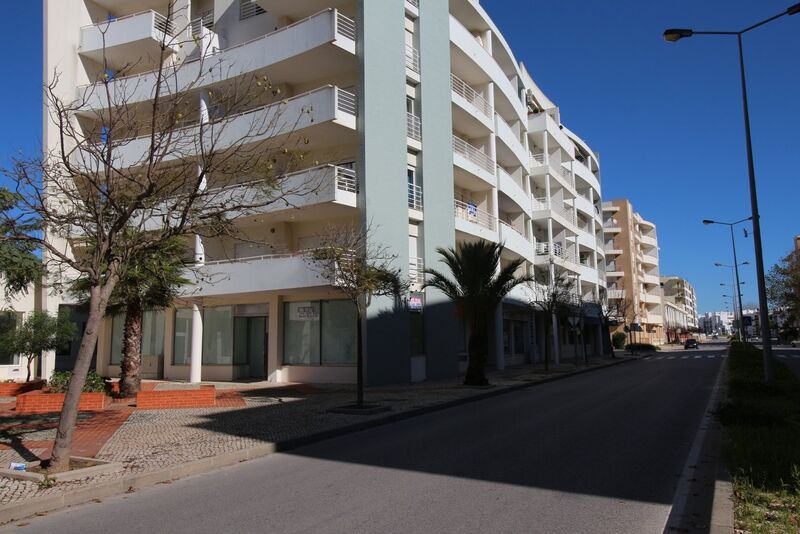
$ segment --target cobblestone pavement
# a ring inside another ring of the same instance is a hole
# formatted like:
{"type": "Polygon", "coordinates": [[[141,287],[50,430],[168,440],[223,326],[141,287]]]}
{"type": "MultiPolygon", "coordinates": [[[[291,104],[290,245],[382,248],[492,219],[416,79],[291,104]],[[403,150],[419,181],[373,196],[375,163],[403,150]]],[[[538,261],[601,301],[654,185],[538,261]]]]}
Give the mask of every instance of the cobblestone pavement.
{"type": "MultiPolygon", "coordinates": [[[[255,387],[239,387],[238,396],[226,392],[222,407],[170,410],[151,410],[133,411],[99,451],[96,458],[123,463],[124,471],[56,484],[48,489],[37,484],[0,477],[0,504],[12,503],[36,497],[53,495],[130,474],[150,472],[187,462],[268,443],[292,439],[365,421],[386,417],[386,413],[371,415],[353,415],[330,413],[331,408],[354,402],[353,388],[344,386],[312,387],[307,386],[255,387]]],[[[488,389],[460,387],[451,381],[421,383],[414,386],[369,388],[366,393],[367,402],[389,405],[395,413],[485,393],[488,389]]],[[[549,372],[529,366],[492,373],[489,378],[495,389],[536,381],[574,372],[576,368],[571,364],[552,366],[549,372]]],[[[619,360],[593,360],[589,362],[588,367],[604,366],[619,360]]],[[[0,451],[0,462],[13,461],[13,451],[0,451]]],[[[582,363],[577,370],[586,369],[582,363]]]]}

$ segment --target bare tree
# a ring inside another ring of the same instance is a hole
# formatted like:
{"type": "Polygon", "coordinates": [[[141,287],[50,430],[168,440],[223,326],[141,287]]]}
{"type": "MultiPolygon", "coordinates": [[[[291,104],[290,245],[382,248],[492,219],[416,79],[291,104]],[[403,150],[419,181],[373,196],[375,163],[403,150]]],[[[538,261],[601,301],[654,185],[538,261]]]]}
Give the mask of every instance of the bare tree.
{"type": "Polygon", "coordinates": [[[536,283],[532,287],[534,295],[530,305],[534,310],[543,312],[548,319],[545,323],[545,349],[544,362],[545,370],[549,370],[549,360],[553,350],[553,322],[568,315],[575,309],[580,309],[580,301],[575,291],[576,285],[576,279],[563,269],[557,268],[552,280],[548,274],[537,277],[536,283]]]}
{"type": "Polygon", "coordinates": [[[357,367],[357,408],[364,408],[363,345],[363,320],[373,297],[384,296],[393,296],[399,304],[401,296],[408,291],[409,282],[403,279],[400,269],[394,266],[396,255],[391,253],[387,247],[373,242],[371,226],[362,227],[351,224],[342,226],[328,225],[323,233],[319,235],[319,243],[315,248],[306,252],[306,261],[352,301],[357,311],[356,335],[357,367]]]}
{"type": "Polygon", "coordinates": [[[95,82],[73,100],[64,98],[58,72],[54,72],[44,92],[49,118],[58,134],[40,157],[17,158],[5,173],[14,185],[2,195],[7,199],[0,220],[3,242],[41,249],[51,291],[61,291],[78,279],[88,285],[88,317],[62,411],[50,463],[51,472],[67,470],[79,402],[106,307],[117,283],[126,276],[133,257],[158,250],[162,243],[179,236],[195,238],[228,236],[239,239],[252,239],[239,230],[236,220],[269,210],[274,205],[288,205],[319,187],[315,181],[284,178],[289,170],[300,163],[309,140],[298,133],[313,122],[313,109],[302,107],[264,77],[232,72],[221,55],[191,36],[190,27],[175,30],[175,1],[170,2],[154,70],[145,76],[127,76],[142,65],[130,64],[111,74],[105,54],[95,82]],[[199,47],[194,56],[181,63],[169,57],[176,40],[199,47]]]}

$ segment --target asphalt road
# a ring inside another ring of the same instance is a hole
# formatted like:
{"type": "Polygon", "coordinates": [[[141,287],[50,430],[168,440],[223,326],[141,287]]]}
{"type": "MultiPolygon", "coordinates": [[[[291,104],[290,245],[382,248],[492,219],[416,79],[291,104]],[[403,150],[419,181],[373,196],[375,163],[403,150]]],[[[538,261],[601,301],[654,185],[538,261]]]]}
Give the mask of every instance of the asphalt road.
{"type": "Polygon", "coordinates": [[[664,352],[650,358],[538,386],[361,432],[138,492],[16,523],[5,528],[18,532],[92,533],[123,529],[126,533],[181,532],[201,533],[242,532],[304,533],[309,532],[428,532],[661,533],[669,514],[676,486],[722,362],[723,346],[706,346],[699,350],[664,352]]]}
{"type": "Polygon", "coordinates": [[[789,368],[800,378],[800,347],[796,348],[792,348],[787,345],[773,345],[773,354],[778,360],[789,368]]]}

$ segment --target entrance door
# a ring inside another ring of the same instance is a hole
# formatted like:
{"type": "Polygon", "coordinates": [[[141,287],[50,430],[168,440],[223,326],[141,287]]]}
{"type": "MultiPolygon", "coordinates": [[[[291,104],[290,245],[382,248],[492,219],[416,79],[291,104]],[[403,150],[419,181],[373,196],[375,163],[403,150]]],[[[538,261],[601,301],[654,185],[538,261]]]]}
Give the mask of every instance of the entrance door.
{"type": "Polygon", "coordinates": [[[254,378],[264,378],[266,374],[265,362],[267,347],[266,329],[267,325],[267,318],[263,316],[256,316],[252,317],[234,317],[235,339],[234,347],[235,353],[235,364],[249,364],[249,377],[254,378]]]}

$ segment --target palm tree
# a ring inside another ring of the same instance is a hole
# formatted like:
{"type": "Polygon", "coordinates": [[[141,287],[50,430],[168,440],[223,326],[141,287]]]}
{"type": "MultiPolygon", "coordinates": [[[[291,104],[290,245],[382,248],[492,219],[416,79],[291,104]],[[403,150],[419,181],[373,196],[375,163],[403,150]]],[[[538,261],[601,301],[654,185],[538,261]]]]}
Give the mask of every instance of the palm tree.
{"type": "Polygon", "coordinates": [[[524,263],[524,259],[515,259],[504,267],[500,267],[500,259],[504,248],[502,244],[482,241],[468,243],[460,241],[455,248],[438,248],[437,252],[450,270],[452,278],[434,269],[424,269],[427,277],[424,287],[433,287],[440,290],[455,303],[459,311],[469,324],[470,332],[468,347],[468,366],[463,385],[488,385],[484,370],[488,343],[488,327],[490,318],[501,301],[515,286],[533,281],[529,275],[517,276],[516,271],[524,263]]]}
{"type": "MultiPolygon", "coordinates": [[[[133,397],[139,392],[141,383],[141,350],[143,317],[145,311],[161,309],[170,306],[178,294],[179,288],[189,282],[183,276],[186,266],[183,256],[185,252],[185,243],[176,237],[160,243],[158,247],[144,251],[134,256],[113,291],[107,309],[109,314],[125,313],[122,350],[120,382],[120,397],[133,397]]],[[[78,282],[72,291],[85,295],[89,288],[78,282]]]]}

